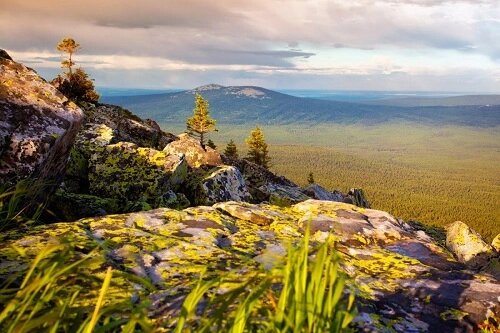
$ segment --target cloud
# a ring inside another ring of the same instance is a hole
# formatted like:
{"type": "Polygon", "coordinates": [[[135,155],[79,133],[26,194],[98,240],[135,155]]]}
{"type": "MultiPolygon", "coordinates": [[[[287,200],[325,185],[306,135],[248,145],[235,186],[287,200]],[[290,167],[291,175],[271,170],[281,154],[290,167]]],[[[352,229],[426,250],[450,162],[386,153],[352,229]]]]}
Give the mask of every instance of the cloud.
{"type": "Polygon", "coordinates": [[[151,69],[179,71],[188,68],[225,73],[220,69],[225,67],[233,71],[271,72],[334,75],[331,70],[349,72],[371,73],[376,66],[370,62],[371,57],[391,52],[390,64],[383,68],[376,68],[382,73],[398,71],[398,66],[405,68],[405,73],[415,73],[420,64],[402,66],[408,54],[423,55],[422,61],[435,65],[437,60],[429,57],[448,57],[450,53],[462,55],[438,64],[447,68],[455,68],[465,61],[470,68],[470,62],[479,60],[476,65],[483,75],[500,63],[500,7],[497,0],[347,0],[220,0],[216,1],[200,0],[105,0],[68,1],[62,0],[11,0],[0,2],[0,37],[3,47],[42,68],[57,68],[55,45],[64,34],[73,37],[83,46],[76,59],[80,64],[100,70],[147,70],[151,69]],[[339,55],[348,52],[351,63],[341,61],[342,66],[338,67],[339,55]],[[32,58],[23,55],[32,52],[32,58]],[[33,58],[42,54],[44,59],[33,58]]]}

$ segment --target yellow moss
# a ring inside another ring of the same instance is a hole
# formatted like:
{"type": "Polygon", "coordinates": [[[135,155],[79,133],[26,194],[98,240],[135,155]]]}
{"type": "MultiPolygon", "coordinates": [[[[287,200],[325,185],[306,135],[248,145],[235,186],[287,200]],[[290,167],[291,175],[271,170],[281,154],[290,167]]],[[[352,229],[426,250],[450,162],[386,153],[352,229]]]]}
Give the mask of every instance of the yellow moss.
{"type": "Polygon", "coordinates": [[[369,258],[357,255],[353,256],[343,255],[342,256],[346,264],[355,268],[355,274],[353,277],[357,284],[357,288],[363,292],[363,297],[368,298],[374,298],[376,290],[393,292],[400,288],[400,280],[415,279],[416,275],[412,270],[412,266],[422,265],[418,260],[381,249],[379,251],[371,254],[369,258]]]}

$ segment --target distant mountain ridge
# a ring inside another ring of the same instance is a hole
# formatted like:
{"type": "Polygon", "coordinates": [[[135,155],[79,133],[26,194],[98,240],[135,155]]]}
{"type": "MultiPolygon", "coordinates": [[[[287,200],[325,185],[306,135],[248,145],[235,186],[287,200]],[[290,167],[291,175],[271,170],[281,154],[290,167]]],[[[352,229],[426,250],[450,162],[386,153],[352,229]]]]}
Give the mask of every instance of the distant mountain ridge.
{"type": "Polygon", "coordinates": [[[434,106],[403,107],[399,106],[344,102],[309,98],[297,97],[255,86],[225,86],[214,84],[209,84],[190,90],[162,94],[135,96],[117,96],[103,97],[102,102],[120,105],[127,108],[142,117],[154,119],[162,123],[184,123],[186,118],[191,115],[194,104],[194,93],[200,93],[209,101],[213,117],[221,123],[230,124],[245,124],[249,123],[265,125],[304,124],[330,123],[329,122],[348,124],[356,123],[375,124],[392,121],[410,121],[441,125],[445,124],[488,127],[500,125],[500,103],[496,105],[434,106]]]}
{"type": "Polygon", "coordinates": [[[487,106],[500,105],[500,95],[495,95],[470,95],[458,96],[436,97],[404,97],[365,102],[366,104],[381,105],[385,105],[407,107],[443,106],[487,106]]]}

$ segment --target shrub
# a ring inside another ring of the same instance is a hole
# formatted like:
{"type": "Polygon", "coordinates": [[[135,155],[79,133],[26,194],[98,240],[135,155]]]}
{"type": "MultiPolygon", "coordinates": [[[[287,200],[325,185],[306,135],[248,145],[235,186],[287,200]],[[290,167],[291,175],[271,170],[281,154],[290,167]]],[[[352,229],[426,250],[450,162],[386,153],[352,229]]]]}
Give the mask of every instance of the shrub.
{"type": "Polygon", "coordinates": [[[89,78],[88,74],[81,68],[77,68],[74,72],[65,74],[65,77],[59,76],[54,79],[51,83],[63,94],[68,98],[76,102],[82,102],[97,103],[99,99],[99,96],[95,89],[93,81],[89,78]]]}

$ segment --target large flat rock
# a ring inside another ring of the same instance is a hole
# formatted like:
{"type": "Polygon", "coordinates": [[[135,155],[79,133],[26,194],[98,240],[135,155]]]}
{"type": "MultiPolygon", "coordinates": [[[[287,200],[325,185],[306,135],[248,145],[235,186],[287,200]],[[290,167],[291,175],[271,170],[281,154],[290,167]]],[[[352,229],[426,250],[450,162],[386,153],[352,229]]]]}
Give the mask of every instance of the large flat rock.
{"type": "Polygon", "coordinates": [[[356,291],[359,314],[355,321],[357,330],[367,332],[472,332],[488,313],[499,315],[500,282],[492,275],[468,270],[432,239],[385,212],[362,208],[344,203],[313,200],[308,200],[289,207],[280,207],[262,204],[256,205],[240,202],[226,202],[208,206],[191,207],[181,211],[164,208],[144,212],[83,219],[73,223],[63,223],[35,228],[24,235],[4,235],[0,241],[5,245],[0,250],[0,278],[26,268],[28,259],[20,260],[13,248],[22,249],[33,257],[44,244],[57,242],[64,236],[71,236],[81,249],[88,249],[97,243],[106,245],[100,247],[108,264],[150,280],[163,292],[151,295],[154,304],[163,304],[153,311],[159,317],[179,310],[180,299],[187,294],[202,272],[208,267],[206,278],[231,274],[240,280],[260,267],[270,268],[284,257],[289,246],[300,240],[307,225],[311,227],[313,243],[324,241],[329,234],[336,239],[336,248],[342,259],[341,267],[351,278],[348,285],[356,291]]]}

